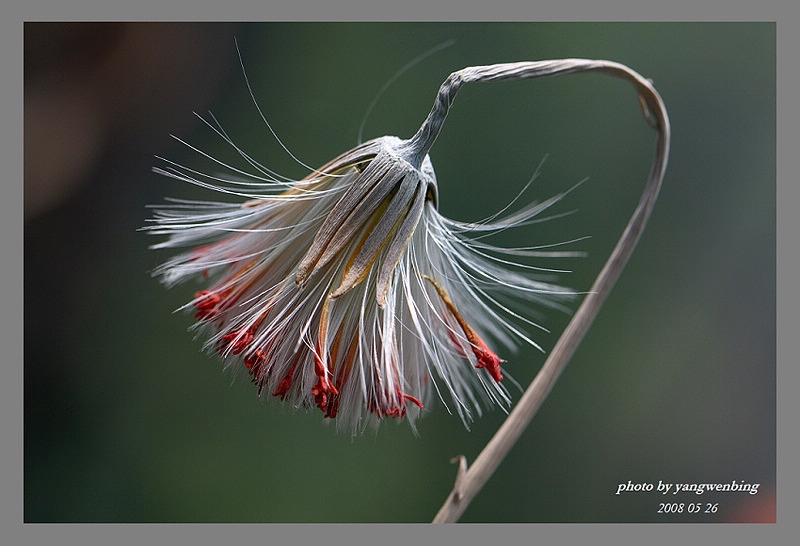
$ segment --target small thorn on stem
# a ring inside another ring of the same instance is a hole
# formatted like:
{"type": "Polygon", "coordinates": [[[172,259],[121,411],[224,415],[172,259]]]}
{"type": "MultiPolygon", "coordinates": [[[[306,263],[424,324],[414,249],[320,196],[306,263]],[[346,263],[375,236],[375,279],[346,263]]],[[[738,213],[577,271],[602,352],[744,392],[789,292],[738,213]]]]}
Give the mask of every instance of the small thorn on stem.
{"type": "Polygon", "coordinates": [[[462,455],[458,455],[458,456],[451,459],[450,462],[454,463],[458,462],[459,466],[457,474],[453,491],[453,502],[458,503],[460,500],[460,485],[468,469],[466,456],[462,455]]]}

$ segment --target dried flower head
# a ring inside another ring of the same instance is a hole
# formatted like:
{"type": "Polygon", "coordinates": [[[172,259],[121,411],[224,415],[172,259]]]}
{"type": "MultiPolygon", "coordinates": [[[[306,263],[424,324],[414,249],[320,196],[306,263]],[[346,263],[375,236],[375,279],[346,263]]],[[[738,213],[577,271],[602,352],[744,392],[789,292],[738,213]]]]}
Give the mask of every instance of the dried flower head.
{"type": "Polygon", "coordinates": [[[519,258],[552,254],[550,247],[501,248],[486,241],[490,235],[538,221],[540,214],[564,195],[527,205],[512,213],[507,209],[480,223],[464,223],[448,219],[438,212],[437,180],[428,152],[439,133],[455,94],[464,82],[521,79],[555,73],[543,62],[468,68],[452,74],[441,87],[434,108],[417,133],[408,140],[388,136],[371,140],[337,157],[300,181],[286,180],[260,165],[235,145],[218,124],[210,124],[257,172],[249,174],[219,162],[232,176],[210,176],[170,161],[158,173],[246,199],[238,204],[173,200],[157,208],[150,232],[169,237],[153,248],[191,247],[154,271],[168,287],[191,278],[207,279],[208,288],[197,292],[186,308],[193,308],[198,328],[208,335],[205,346],[225,359],[226,366],[247,371],[260,392],[267,392],[296,407],[314,407],[354,434],[381,417],[408,418],[412,422],[435,393],[467,424],[483,405],[510,405],[510,397],[503,384],[502,355],[521,343],[539,346],[526,332],[539,327],[529,316],[530,303],[561,310],[572,292],[550,282],[553,271],[518,263],[519,258]]]}

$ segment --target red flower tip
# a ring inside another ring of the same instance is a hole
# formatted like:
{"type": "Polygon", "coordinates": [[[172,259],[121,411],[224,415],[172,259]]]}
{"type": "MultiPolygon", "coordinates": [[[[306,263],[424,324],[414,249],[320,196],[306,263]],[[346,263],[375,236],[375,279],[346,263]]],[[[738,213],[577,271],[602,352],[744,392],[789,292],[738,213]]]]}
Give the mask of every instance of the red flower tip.
{"type": "Polygon", "coordinates": [[[318,383],[312,388],[311,392],[319,409],[326,413],[326,416],[329,412],[329,407],[328,405],[331,400],[331,396],[340,394],[337,388],[333,385],[324,377],[320,377],[318,383]]]}
{"type": "Polygon", "coordinates": [[[497,356],[494,352],[490,350],[480,338],[477,338],[477,344],[472,344],[472,349],[478,361],[476,368],[485,368],[495,381],[499,383],[503,378],[500,367],[500,363],[505,362],[497,356]]]}
{"type": "Polygon", "coordinates": [[[199,320],[207,320],[213,317],[219,313],[219,305],[222,301],[222,298],[219,293],[208,290],[204,290],[196,293],[194,306],[197,310],[194,317],[199,320]]]}
{"type": "Polygon", "coordinates": [[[406,400],[416,405],[421,409],[425,407],[419,399],[401,391],[398,386],[396,393],[399,403],[389,407],[376,401],[373,397],[368,404],[368,409],[380,418],[387,416],[394,418],[401,418],[405,416],[407,412],[406,400]]]}
{"type": "Polygon", "coordinates": [[[235,355],[242,353],[254,339],[254,334],[251,328],[246,330],[239,330],[231,332],[222,336],[218,350],[221,354],[226,349],[228,349],[235,355]]]}
{"type": "MultiPolygon", "coordinates": [[[[431,278],[426,276],[425,278],[432,284],[441,299],[458,324],[467,340],[478,362],[475,367],[479,369],[483,368],[487,370],[495,382],[500,382],[503,378],[500,368],[500,364],[504,361],[495,353],[490,349],[476,331],[472,328],[458,311],[443,288],[431,278]]],[[[449,336],[458,353],[466,357],[463,349],[453,331],[449,331],[449,336]]]]}
{"type": "Polygon", "coordinates": [[[293,381],[293,376],[297,363],[295,362],[284,377],[281,379],[277,388],[272,394],[274,396],[280,397],[281,401],[284,401],[287,394],[291,388],[293,381]]]}

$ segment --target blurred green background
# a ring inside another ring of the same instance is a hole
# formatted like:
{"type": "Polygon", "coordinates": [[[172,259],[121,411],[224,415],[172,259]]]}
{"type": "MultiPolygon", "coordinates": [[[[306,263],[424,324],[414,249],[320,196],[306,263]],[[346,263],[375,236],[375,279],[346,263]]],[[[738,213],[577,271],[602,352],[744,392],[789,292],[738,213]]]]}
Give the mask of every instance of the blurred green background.
{"type": "MultiPolygon", "coordinates": [[[[439,85],[450,72],[470,65],[570,57],[603,58],[624,63],[653,80],[668,107],[673,129],[672,152],[663,191],[639,247],[585,340],[530,427],[461,519],[466,522],[604,522],[775,521],[776,101],[775,24],[204,24],[25,24],[24,518],[31,522],[430,522],[453,486],[456,468],[449,460],[460,453],[472,461],[504,419],[502,410],[489,411],[467,430],[438,403],[419,423],[416,437],[405,423],[385,422],[378,432],[352,438],[324,424],[318,411],[294,413],[270,397],[260,400],[249,381],[232,379],[187,331],[192,316],[173,312],[198,289],[187,285],[166,292],[148,273],[168,256],[147,249],[156,239],[138,231],[150,214],[146,208],[167,196],[217,198],[150,172],[157,155],[198,166],[203,163],[168,135],[174,134],[215,155],[225,156],[224,144],[191,113],[212,111],[236,142],[268,167],[295,178],[306,174],[271,137],[247,93],[236,53],[236,38],[257,100],[276,133],[299,159],[316,167],[355,145],[364,113],[382,85],[407,62],[447,39],[456,42],[409,70],[386,91],[366,122],[364,139],[389,134],[409,138],[428,113],[439,85]],[[659,494],[615,495],[618,483],[637,482],[760,482],[758,495],[726,494],[678,497],[681,502],[719,502],[717,514],[658,514],[659,494]]],[[[601,75],[578,75],[549,80],[465,86],[431,155],[439,178],[441,212],[458,220],[480,220],[512,199],[547,154],[547,160],[527,199],[543,199],[590,178],[558,208],[576,213],[517,233],[505,243],[555,242],[591,234],[580,246],[589,256],[561,264],[574,271],[561,282],[587,291],[639,199],[654,150],[654,133],[644,122],[630,86],[601,75]]],[[[524,386],[532,380],[545,357],[525,348],[503,368],[524,386]]],[[[544,323],[553,333],[536,338],[549,349],[569,319],[552,313],[544,323]]]]}

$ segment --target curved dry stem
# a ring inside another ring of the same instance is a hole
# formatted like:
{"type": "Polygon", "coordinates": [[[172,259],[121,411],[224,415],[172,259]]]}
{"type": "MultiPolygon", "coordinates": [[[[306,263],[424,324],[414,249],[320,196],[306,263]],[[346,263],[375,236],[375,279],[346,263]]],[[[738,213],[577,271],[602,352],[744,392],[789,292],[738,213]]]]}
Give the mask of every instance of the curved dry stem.
{"type": "Polygon", "coordinates": [[[621,78],[633,84],[637,91],[646,119],[657,131],[655,156],[644,192],[625,230],[590,290],[541,369],[516,406],[471,466],[467,468],[466,461],[462,455],[455,486],[434,519],[434,523],[456,522],[475,496],[487,481],[519,438],[545,399],[586,333],[632,253],[647,222],[658,195],[667,165],[670,139],[670,128],[666,109],[660,96],[650,82],[628,67],[614,62],[577,59],[562,60],[473,67],[453,73],[441,87],[432,111],[418,132],[409,142],[416,152],[425,154],[438,135],[450,105],[461,85],[468,82],[517,80],[572,73],[597,71],[621,78]]]}

